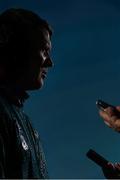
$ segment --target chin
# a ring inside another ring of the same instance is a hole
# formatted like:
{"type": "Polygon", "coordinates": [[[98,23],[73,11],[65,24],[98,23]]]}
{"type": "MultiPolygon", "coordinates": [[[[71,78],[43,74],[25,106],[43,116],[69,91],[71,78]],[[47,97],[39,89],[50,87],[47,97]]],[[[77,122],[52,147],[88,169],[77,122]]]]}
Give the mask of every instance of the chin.
{"type": "Polygon", "coordinates": [[[44,80],[43,79],[39,79],[41,80],[37,80],[36,82],[33,82],[29,89],[30,90],[34,90],[41,89],[42,88],[44,84],[44,80]]]}

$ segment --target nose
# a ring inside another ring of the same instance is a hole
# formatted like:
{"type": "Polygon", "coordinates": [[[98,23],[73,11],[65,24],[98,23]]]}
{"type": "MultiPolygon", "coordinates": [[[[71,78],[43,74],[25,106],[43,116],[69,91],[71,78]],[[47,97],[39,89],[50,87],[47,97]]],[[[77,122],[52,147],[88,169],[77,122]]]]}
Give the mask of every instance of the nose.
{"type": "Polygon", "coordinates": [[[52,60],[49,56],[48,59],[47,57],[42,66],[45,67],[53,67],[54,65],[52,60]]]}

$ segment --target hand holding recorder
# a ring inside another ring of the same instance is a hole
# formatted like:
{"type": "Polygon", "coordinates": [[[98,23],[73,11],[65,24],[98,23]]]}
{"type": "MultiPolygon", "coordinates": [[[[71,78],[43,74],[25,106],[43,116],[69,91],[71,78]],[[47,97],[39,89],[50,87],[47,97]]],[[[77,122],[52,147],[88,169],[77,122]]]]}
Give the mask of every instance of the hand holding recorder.
{"type": "Polygon", "coordinates": [[[105,159],[105,158],[93,150],[91,149],[86,153],[88,154],[86,154],[89,159],[90,159],[102,168],[104,176],[108,179],[120,179],[120,163],[114,163],[114,164],[105,159]]]}
{"type": "Polygon", "coordinates": [[[105,124],[111,128],[118,132],[120,132],[120,106],[116,106],[116,107],[112,105],[106,103],[106,102],[99,100],[96,102],[96,104],[99,109],[99,113],[100,115],[103,119],[105,124]]]}

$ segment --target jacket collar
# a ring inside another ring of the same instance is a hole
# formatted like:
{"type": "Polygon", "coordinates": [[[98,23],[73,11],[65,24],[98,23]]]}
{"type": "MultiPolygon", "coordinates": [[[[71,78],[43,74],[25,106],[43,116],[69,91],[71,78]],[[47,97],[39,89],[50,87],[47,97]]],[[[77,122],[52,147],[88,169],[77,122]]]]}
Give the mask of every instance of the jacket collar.
{"type": "Polygon", "coordinates": [[[0,94],[4,95],[11,103],[19,107],[22,107],[25,100],[29,98],[29,96],[27,92],[19,89],[20,88],[14,87],[5,86],[1,85],[3,86],[0,85],[0,94]]]}

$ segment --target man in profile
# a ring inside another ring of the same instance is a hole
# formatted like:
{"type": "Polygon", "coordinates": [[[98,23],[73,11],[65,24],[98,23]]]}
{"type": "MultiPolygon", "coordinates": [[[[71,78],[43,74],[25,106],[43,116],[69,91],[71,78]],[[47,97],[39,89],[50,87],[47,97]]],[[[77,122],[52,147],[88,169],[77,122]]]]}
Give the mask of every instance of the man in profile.
{"type": "Polygon", "coordinates": [[[45,159],[41,144],[39,140],[38,134],[33,128],[30,121],[29,117],[24,113],[23,108],[24,102],[29,96],[26,91],[39,89],[42,87],[47,74],[48,68],[53,66],[53,64],[50,58],[51,42],[51,38],[52,32],[50,27],[48,23],[44,20],[34,13],[28,10],[11,8],[3,12],[0,16],[0,178],[23,179],[44,179],[48,178],[45,159]]]}

